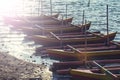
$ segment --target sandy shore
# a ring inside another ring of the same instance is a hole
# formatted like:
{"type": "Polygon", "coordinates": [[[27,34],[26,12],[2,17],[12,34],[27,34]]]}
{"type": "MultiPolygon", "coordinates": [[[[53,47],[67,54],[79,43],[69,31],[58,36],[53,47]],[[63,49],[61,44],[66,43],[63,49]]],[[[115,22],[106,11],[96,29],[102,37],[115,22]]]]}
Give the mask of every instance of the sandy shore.
{"type": "Polygon", "coordinates": [[[51,73],[48,69],[44,64],[37,64],[26,62],[22,60],[20,60],[6,53],[4,53],[0,52],[0,80],[29,80],[29,78],[40,78],[40,80],[51,80],[51,73]]]}

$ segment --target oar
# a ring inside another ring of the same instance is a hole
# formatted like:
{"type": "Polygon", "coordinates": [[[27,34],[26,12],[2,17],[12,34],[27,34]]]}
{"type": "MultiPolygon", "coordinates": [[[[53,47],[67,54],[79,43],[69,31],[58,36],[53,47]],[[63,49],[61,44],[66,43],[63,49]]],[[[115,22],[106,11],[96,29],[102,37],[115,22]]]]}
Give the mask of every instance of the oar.
{"type": "Polygon", "coordinates": [[[86,65],[87,60],[87,56],[84,54],[79,50],[70,45],[67,45],[67,46],[76,52],[81,54],[83,56],[83,60],[85,63],[86,65]]]}
{"type": "Polygon", "coordinates": [[[42,33],[44,36],[45,32],[45,28],[40,26],[36,24],[35,25],[36,27],[42,30],[42,33]]]}
{"type": "Polygon", "coordinates": [[[52,32],[49,33],[58,40],[60,41],[60,45],[62,48],[62,40],[56,35],[52,32]]]}
{"type": "Polygon", "coordinates": [[[112,78],[112,80],[117,80],[117,76],[115,75],[111,72],[100,65],[95,61],[92,62],[97,66],[102,70],[103,70],[104,73],[112,78]]]}
{"type": "Polygon", "coordinates": [[[61,40],[59,37],[52,32],[49,33],[58,40],[61,40]]]}
{"type": "Polygon", "coordinates": [[[69,48],[77,52],[82,54],[80,50],[77,49],[70,45],[67,45],[69,48]]]}

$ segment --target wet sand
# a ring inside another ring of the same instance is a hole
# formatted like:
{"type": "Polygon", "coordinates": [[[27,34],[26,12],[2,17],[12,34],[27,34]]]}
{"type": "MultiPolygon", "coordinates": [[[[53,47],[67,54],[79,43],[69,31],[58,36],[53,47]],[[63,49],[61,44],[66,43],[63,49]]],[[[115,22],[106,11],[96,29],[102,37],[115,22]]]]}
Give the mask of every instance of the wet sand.
{"type": "Polygon", "coordinates": [[[24,61],[16,58],[12,56],[7,53],[0,52],[0,80],[31,80],[28,78],[39,78],[39,80],[51,80],[51,75],[53,74],[49,71],[48,67],[47,67],[43,64],[37,64],[24,61]]]}

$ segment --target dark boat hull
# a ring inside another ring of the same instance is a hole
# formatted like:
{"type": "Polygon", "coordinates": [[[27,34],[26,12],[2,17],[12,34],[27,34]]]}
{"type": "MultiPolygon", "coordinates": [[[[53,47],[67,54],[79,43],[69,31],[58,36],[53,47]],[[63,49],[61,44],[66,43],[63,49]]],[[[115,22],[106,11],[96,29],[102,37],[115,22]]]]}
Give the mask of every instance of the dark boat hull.
{"type": "MultiPolygon", "coordinates": [[[[83,68],[87,67],[88,68],[93,68],[91,67],[95,66],[92,61],[86,61],[88,62],[80,61],[70,61],[66,62],[56,62],[51,65],[50,69],[52,72],[56,72],[57,70],[70,69],[83,68]]],[[[105,59],[103,60],[95,60],[96,62],[103,66],[106,66],[109,65],[107,66],[112,65],[114,66],[114,65],[118,66],[116,65],[120,66],[120,59],[105,59]]]]}
{"type": "Polygon", "coordinates": [[[66,45],[70,44],[68,45],[79,44],[83,44],[88,43],[86,44],[95,43],[107,43],[108,41],[108,37],[110,42],[111,41],[115,38],[116,34],[117,33],[113,33],[108,35],[107,35],[103,37],[95,37],[81,38],[64,38],[59,40],[55,38],[49,38],[45,36],[41,36],[35,37],[37,36],[30,38],[32,39],[36,42],[34,43],[38,43],[45,46],[51,46],[60,45],[61,46],[66,45]]]}

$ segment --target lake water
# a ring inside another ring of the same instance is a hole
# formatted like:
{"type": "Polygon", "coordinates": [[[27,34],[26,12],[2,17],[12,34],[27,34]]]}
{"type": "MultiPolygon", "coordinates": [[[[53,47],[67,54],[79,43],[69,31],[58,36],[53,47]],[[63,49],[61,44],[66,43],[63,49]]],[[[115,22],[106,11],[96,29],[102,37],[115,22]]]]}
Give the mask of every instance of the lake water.
{"type": "MultiPolygon", "coordinates": [[[[60,13],[60,18],[74,17],[73,22],[71,23],[76,24],[80,24],[82,23],[83,9],[85,12],[85,20],[87,21],[91,21],[92,23],[91,30],[97,30],[101,31],[101,32],[106,34],[107,30],[106,25],[106,6],[108,3],[109,9],[109,32],[115,32],[117,31],[118,33],[115,39],[115,41],[120,41],[120,0],[91,0],[90,4],[88,4],[89,2],[89,0],[52,0],[52,9],[50,9],[50,1],[48,0],[46,0],[41,3],[38,1],[40,0],[23,0],[24,2],[21,2],[22,7],[18,10],[15,10],[18,12],[16,12],[18,16],[21,15],[39,15],[42,13],[47,14],[51,14],[51,10],[53,15],[55,13],[60,13]],[[40,4],[42,4],[42,7],[39,5],[40,4]],[[30,4],[33,3],[35,4],[30,4]],[[28,3],[29,1],[29,5],[28,3]],[[24,3],[24,5],[22,4],[24,3]],[[39,2],[36,2],[37,1],[39,2]]],[[[42,58],[39,56],[34,56],[36,46],[37,47],[41,45],[35,45],[34,42],[31,41],[27,42],[24,41],[24,36],[27,36],[21,32],[19,32],[11,30],[10,29],[11,26],[9,24],[9,26],[2,23],[2,19],[1,21],[0,28],[0,38],[1,36],[0,43],[0,50],[4,52],[10,52],[8,53],[20,59],[24,59],[23,60],[35,63],[39,63],[40,64],[45,63],[46,65],[51,64],[55,61],[47,58],[42,58]]]]}

